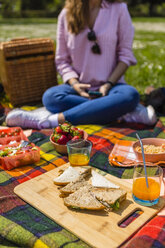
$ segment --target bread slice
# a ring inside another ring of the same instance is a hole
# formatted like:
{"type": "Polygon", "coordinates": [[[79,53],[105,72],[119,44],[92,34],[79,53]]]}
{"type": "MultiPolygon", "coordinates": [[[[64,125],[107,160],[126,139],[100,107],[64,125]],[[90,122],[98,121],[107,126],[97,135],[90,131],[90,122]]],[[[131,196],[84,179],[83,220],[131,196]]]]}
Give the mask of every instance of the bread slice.
{"type": "Polygon", "coordinates": [[[79,179],[66,185],[66,186],[60,189],[60,193],[63,195],[60,195],[60,196],[64,195],[62,196],[64,197],[68,195],[69,194],[73,193],[79,189],[80,188],[88,184],[88,182],[81,176],[80,175],[79,179]]]}
{"type": "Polygon", "coordinates": [[[105,209],[105,206],[100,203],[94,196],[91,192],[92,186],[90,185],[86,185],[68,196],[69,197],[64,198],[64,205],[66,205],[68,207],[81,209],[96,210],[100,210],[105,209]]]}
{"type": "Polygon", "coordinates": [[[54,184],[59,185],[65,185],[72,181],[76,180],[80,175],[80,173],[74,168],[70,166],[61,174],[61,175],[57,177],[53,180],[54,182],[54,184]]]}
{"type": "Polygon", "coordinates": [[[115,208],[119,208],[120,202],[124,201],[126,198],[127,193],[126,191],[122,189],[118,189],[102,188],[94,188],[93,186],[92,191],[98,201],[108,208],[111,209],[115,208]]]}
{"type": "Polygon", "coordinates": [[[92,172],[92,176],[91,180],[92,182],[92,186],[96,187],[111,188],[119,188],[119,186],[111,182],[103,176],[95,171],[93,169],[92,172]]]}
{"type": "Polygon", "coordinates": [[[71,166],[69,166],[61,175],[57,177],[53,180],[54,182],[54,184],[62,186],[67,185],[69,183],[74,181],[79,178],[80,175],[91,174],[91,168],[74,168],[71,166]]]}
{"type": "Polygon", "coordinates": [[[59,196],[64,197],[65,197],[69,194],[73,193],[79,189],[80,188],[88,184],[87,180],[88,180],[91,175],[91,168],[88,169],[81,174],[75,181],[71,182],[62,188],[60,190],[61,195],[59,196]]]}

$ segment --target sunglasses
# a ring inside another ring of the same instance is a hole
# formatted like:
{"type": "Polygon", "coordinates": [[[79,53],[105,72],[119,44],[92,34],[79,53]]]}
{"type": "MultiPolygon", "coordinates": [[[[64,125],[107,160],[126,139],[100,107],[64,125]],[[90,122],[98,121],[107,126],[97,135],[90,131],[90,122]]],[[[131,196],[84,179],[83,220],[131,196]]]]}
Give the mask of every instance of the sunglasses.
{"type": "Polygon", "coordinates": [[[94,31],[95,30],[90,30],[92,31],[88,32],[87,37],[89,41],[94,41],[94,44],[91,48],[92,52],[95,54],[101,54],[101,50],[99,44],[98,46],[96,35],[94,31]]]}

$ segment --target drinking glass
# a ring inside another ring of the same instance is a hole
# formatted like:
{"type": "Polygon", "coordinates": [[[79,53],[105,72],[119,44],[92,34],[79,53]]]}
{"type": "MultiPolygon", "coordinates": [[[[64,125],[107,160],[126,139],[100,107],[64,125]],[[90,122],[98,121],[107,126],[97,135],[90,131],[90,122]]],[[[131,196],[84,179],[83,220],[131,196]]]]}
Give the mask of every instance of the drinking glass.
{"type": "Polygon", "coordinates": [[[79,140],[71,140],[68,142],[67,143],[67,148],[69,161],[71,166],[84,166],[88,165],[88,164],[90,160],[90,155],[92,147],[92,143],[88,140],[84,140],[83,139],[79,140]]]}
{"type": "Polygon", "coordinates": [[[163,176],[163,171],[161,167],[156,165],[150,165],[152,166],[147,165],[146,167],[148,183],[148,187],[147,188],[145,173],[144,166],[142,165],[138,165],[134,167],[133,180],[132,196],[135,202],[141,205],[146,206],[151,206],[157,204],[159,200],[161,185],[162,180],[163,176]]]}

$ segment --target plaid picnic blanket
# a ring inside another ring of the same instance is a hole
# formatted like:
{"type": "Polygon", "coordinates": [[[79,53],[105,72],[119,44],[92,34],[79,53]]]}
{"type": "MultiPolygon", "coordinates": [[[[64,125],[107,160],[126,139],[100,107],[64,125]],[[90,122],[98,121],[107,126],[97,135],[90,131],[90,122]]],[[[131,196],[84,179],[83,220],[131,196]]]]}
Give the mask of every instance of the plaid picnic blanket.
{"type": "MultiPolygon", "coordinates": [[[[90,247],[74,235],[32,207],[16,196],[13,192],[15,186],[50,170],[67,162],[68,162],[68,157],[57,153],[52,145],[49,141],[49,136],[52,130],[42,130],[40,131],[33,131],[31,135],[27,138],[41,148],[41,160],[34,165],[26,166],[9,171],[4,171],[0,166],[0,247],[31,247],[38,248],[57,247],[78,248],[83,247],[85,248],[90,247]]],[[[154,128],[149,128],[143,125],[134,124],[124,125],[119,123],[114,125],[105,126],[93,125],[87,125],[77,126],[87,132],[89,136],[89,140],[93,143],[93,147],[91,156],[90,165],[120,178],[132,178],[133,168],[113,166],[109,163],[108,157],[114,146],[120,140],[125,140],[132,141],[136,140],[136,132],[138,132],[141,138],[150,137],[158,137],[165,138],[165,118],[161,118],[161,119],[154,128]]],[[[132,237],[128,243],[122,247],[135,248],[143,247],[147,248],[154,247],[165,247],[165,216],[156,216],[143,227],[137,234],[132,237]]]]}

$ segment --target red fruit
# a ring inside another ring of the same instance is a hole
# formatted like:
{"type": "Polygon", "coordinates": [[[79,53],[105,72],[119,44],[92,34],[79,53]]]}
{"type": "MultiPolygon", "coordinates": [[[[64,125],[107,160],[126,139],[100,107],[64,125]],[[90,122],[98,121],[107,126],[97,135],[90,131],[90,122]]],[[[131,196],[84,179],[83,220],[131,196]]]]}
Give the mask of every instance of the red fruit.
{"type": "Polygon", "coordinates": [[[71,139],[74,140],[72,141],[77,140],[81,138],[78,136],[75,136],[71,139]]]}
{"type": "Polygon", "coordinates": [[[78,129],[80,136],[82,139],[84,136],[84,131],[80,129],[78,129]]]}
{"type": "Polygon", "coordinates": [[[53,136],[51,137],[52,141],[56,142],[55,137],[53,136]]]}
{"type": "Polygon", "coordinates": [[[61,134],[63,133],[63,131],[61,127],[59,126],[58,125],[55,129],[56,133],[61,134]]]}
{"type": "Polygon", "coordinates": [[[64,132],[69,133],[70,131],[71,124],[70,124],[66,122],[60,125],[60,126],[63,131],[64,132]]]}
{"type": "Polygon", "coordinates": [[[73,126],[70,128],[70,132],[72,136],[72,137],[76,136],[76,133],[77,131],[79,129],[73,126]]]}
{"type": "Polygon", "coordinates": [[[60,138],[58,139],[57,143],[60,144],[65,145],[69,140],[67,136],[62,134],[60,138]]]}
{"type": "Polygon", "coordinates": [[[78,130],[78,128],[73,126],[71,126],[71,130],[74,131],[78,130]]]}
{"type": "Polygon", "coordinates": [[[52,137],[52,140],[57,143],[59,142],[57,141],[61,138],[62,134],[60,134],[54,133],[52,137]]]}
{"type": "Polygon", "coordinates": [[[59,125],[58,127],[54,128],[54,133],[53,131],[52,139],[53,141],[59,144],[65,145],[69,140],[75,140],[84,138],[84,131],[80,129],[79,129],[76,127],[67,122],[64,123],[59,125]]]}
{"type": "Polygon", "coordinates": [[[75,136],[79,136],[79,138],[83,138],[84,134],[83,130],[79,129],[75,127],[72,127],[71,129],[71,133],[73,137],[75,136]]]}
{"type": "Polygon", "coordinates": [[[70,141],[72,138],[71,134],[69,133],[67,136],[70,141]]]}

